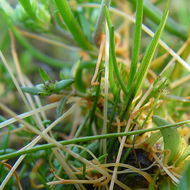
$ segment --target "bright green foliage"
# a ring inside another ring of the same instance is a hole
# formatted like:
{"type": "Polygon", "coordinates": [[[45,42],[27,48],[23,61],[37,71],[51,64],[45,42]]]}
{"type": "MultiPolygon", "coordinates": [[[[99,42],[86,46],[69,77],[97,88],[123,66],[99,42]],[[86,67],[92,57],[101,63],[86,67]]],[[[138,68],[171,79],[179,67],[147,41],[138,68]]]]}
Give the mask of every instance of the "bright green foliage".
{"type": "MultiPolygon", "coordinates": [[[[170,129],[162,129],[160,130],[163,137],[164,143],[164,148],[165,150],[169,150],[169,157],[167,161],[168,163],[173,162],[176,160],[179,155],[180,151],[181,151],[182,145],[181,137],[176,128],[172,128],[170,129]]],[[[153,120],[156,124],[158,126],[162,126],[170,124],[169,122],[165,120],[158,116],[153,116],[153,120]]],[[[168,154],[167,152],[166,154],[168,154]]]]}
{"type": "Polygon", "coordinates": [[[135,94],[138,93],[146,76],[147,72],[149,68],[154,54],[158,44],[158,42],[160,38],[162,32],[166,23],[168,14],[168,10],[169,2],[168,2],[165,10],[160,24],[154,36],[146,50],[145,54],[138,70],[137,76],[136,76],[134,88],[135,88],[135,94]]]}
{"type": "Polygon", "coordinates": [[[186,190],[190,189],[190,179],[189,181],[190,177],[190,163],[187,168],[185,170],[183,175],[182,176],[179,184],[177,190],[186,190]]]}
{"type": "Polygon", "coordinates": [[[169,2],[168,2],[162,18],[162,20],[154,36],[149,44],[147,48],[144,56],[139,68],[131,89],[129,92],[128,96],[123,107],[123,109],[120,115],[120,116],[122,120],[127,112],[128,114],[129,109],[134,98],[138,93],[140,90],[142,86],[146,76],[152,60],[154,54],[158,45],[159,39],[166,23],[167,18],[168,14],[168,10],[169,2]]]}
{"type": "MultiPolygon", "coordinates": [[[[161,19],[163,14],[162,11],[152,4],[147,0],[144,0],[144,6],[143,4],[144,14],[150,19],[156,23],[160,23],[161,19]]],[[[167,30],[173,34],[180,37],[185,40],[186,38],[187,40],[187,29],[181,25],[180,25],[173,20],[174,19],[168,18],[166,25],[166,30],[167,30]]],[[[130,0],[131,3],[136,4],[136,2],[139,0],[130,0]]]]}
{"type": "Polygon", "coordinates": [[[182,154],[181,156],[180,154],[180,156],[176,163],[176,166],[182,162],[189,156],[190,156],[190,145],[188,146],[187,146],[182,154]]]}
{"type": "Polygon", "coordinates": [[[34,87],[22,87],[22,89],[23,91],[32,95],[47,96],[48,96],[52,94],[59,94],[61,90],[62,90],[70,86],[74,81],[73,79],[64,79],[66,80],[62,80],[57,82],[47,81],[43,83],[45,84],[39,84],[34,87]]]}
{"type": "MultiPolygon", "coordinates": [[[[123,80],[122,79],[121,75],[119,71],[118,65],[116,60],[115,47],[115,41],[114,32],[114,28],[111,22],[110,15],[109,17],[109,12],[106,6],[104,6],[105,13],[108,26],[109,30],[109,35],[110,47],[110,51],[109,51],[111,59],[113,66],[114,69],[113,69],[119,84],[120,84],[120,85],[122,89],[125,94],[126,96],[127,94],[127,90],[123,80]]],[[[111,64],[111,62],[108,63],[111,64]]],[[[110,67],[112,67],[111,65],[110,67]]]]}
{"type": "Polygon", "coordinates": [[[63,19],[68,28],[72,34],[74,38],[81,47],[87,50],[95,50],[95,48],[86,38],[80,26],[75,19],[70,7],[67,1],[68,0],[55,0],[57,7],[58,8],[63,19]]]}
{"type": "Polygon", "coordinates": [[[82,78],[84,70],[86,69],[90,70],[91,68],[95,68],[95,64],[97,64],[93,61],[89,62],[88,61],[86,62],[82,62],[79,60],[73,67],[73,76],[75,79],[75,81],[76,89],[81,92],[86,92],[86,87],[87,89],[86,85],[83,80],[83,76],[82,78]]]}
{"type": "Polygon", "coordinates": [[[128,83],[127,90],[129,91],[132,85],[136,73],[138,60],[139,56],[140,46],[142,25],[143,13],[143,0],[138,0],[138,2],[136,4],[136,16],[135,33],[134,42],[133,53],[132,58],[130,71],[128,83]]]}
{"type": "Polygon", "coordinates": [[[150,150],[153,146],[161,137],[162,136],[160,132],[155,132],[157,133],[152,133],[150,137],[145,140],[144,144],[149,146],[146,147],[147,150],[150,150]]]}
{"type": "Polygon", "coordinates": [[[36,19],[35,11],[32,9],[32,6],[30,0],[19,0],[20,3],[25,10],[29,15],[31,18],[36,19]]]}
{"type": "Polygon", "coordinates": [[[70,95],[66,96],[60,100],[59,105],[57,107],[56,112],[58,117],[60,117],[62,115],[64,107],[65,107],[67,101],[70,96],[68,96],[70,95]]]}
{"type": "Polygon", "coordinates": [[[41,78],[42,78],[44,82],[49,81],[51,80],[48,74],[41,68],[39,70],[41,78]]]}
{"type": "Polygon", "coordinates": [[[50,29],[51,23],[51,17],[48,8],[48,6],[43,3],[38,2],[40,1],[34,0],[20,0],[20,3],[22,4],[17,4],[13,17],[14,21],[20,25],[25,27],[26,28],[36,31],[47,31],[50,29]]]}
{"type": "MultiPolygon", "coordinates": [[[[169,128],[177,127],[190,123],[190,120],[186,120],[188,121],[180,122],[178,123],[165,125],[153,128],[146,129],[134,131],[117,133],[112,133],[100,135],[91,136],[87,136],[78,138],[75,138],[67,140],[59,141],[60,144],[65,145],[74,144],[91,141],[97,140],[99,139],[110,138],[128,136],[139,134],[141,134],[152,131],[161,130],[169,128]]],[[[0,156],[0,160],[2,160],[16,157],[27,153],[31,153],[37,151],[48,149],[55,147],[55,144],[45,144],[43,145],[39,145],[27,150],[19,151],[12,153],[0,156]]]]}
{"type": "MultiPolygon", "coordinates": [[[[180,22],[176,23],[168,16],[169,3],[162,0],[155,1],[141,0],[114,1],[106,0],[75,0],[16,0],[0,0],[0,14],[2,21],[0,25],[1,36],[0,41],[1,55],[0,72],[0,125],[0,161],[19,157],[24,158],[17,172],[22,184],[29,178],[43,189],[59,190],[90,189],[108,189],[114,172],[109,171],[115,169],[117,178],[114,188],[133,189],[148,188],[152,190],[156,187],[162,189],[176,189],[180,176],[189,163],[190,148],[188,140],[189,112],[189,72],[176,62],[162,72],[172,57],[181,60],[173,54],[185,45],[180,55],[189,65],[189,42],[184,42],[187,38],[187,26],[183,29],[180,22]],[[116,161],[122,164],[128,164],[136,168],[150,168],[142,171],[149,177],[149,181],[141,176],[140,170],[133,171],[118,165],[113,165],[116,161]],[[18,85],[26,84],[22,89],[25,93],[36,96],[31,98],[28,94],[22,94],[18,85]],[[41,79],[42,83],[30,87],[26,85],[30,82],[34,84],[41,79]],[[102,53],[99,68],[96,62],[102,53]],[[97,86],[93,86],[92,79],[96,78],[97,86]],[[157,7],[166,7],[164,12],[160,11],[157,7]],[[125,139],[130,148],[121,143],[125,139]],[[59,185],[53,183],[59,180],[58,177],[62,179],[59,185]],[[76,179],[95,183],[86,184],[76,179]],[[157,163],[160,167],[154,166],[157,154],[157,163]],[[152,38],[147,36],[147,31],[150,31],[152,38]],[[50,78],[57,79],[60,74],[61,80],[57,81],[50,78]],[[105,65],[109,57],[109,68],[105,65]],[[16,90],[14,83],[19,90],[21,97],[16,90]],[[172,124],[162,118],[169,118],[172,124]],[[109,45],[109,55],[105,51],[109,45]],[[108,83],[104,73],[108,74],[108,83]],[[55,175],[48,170],[52,168],[55,175]],[[102,47],[101,52],[99,46],[101,42],[102,47]],[[51,96],[49,97],[35,97],[37,96],[51,96]],[[102,139],[106,140],[103,146],[102,139]],[[111,164],[108,167],[102,164],[111,164]],[[162,154],[160,150],[166,150],[162,154]],[[37,168],[36,173],[32,172],[37,168]],[[168,45],[171,49],[166,49],[168,45]],[[160,43],[161,38],[164,42],[160,43]],[[14,114],[10,108],[14,110],[14,114]]],[[[17,188],[18,184],[15,176],[11,176],[5,165],[0,164],[0,189],[12,190],[17,188]],[[10,177],[6,185],[6,176],[10,177]]],[[[188,169],[181,178],[179,189],[187,189],[189,185],[188,181],[189,175],[188,169]]],[[[170,8],[171,16],[175,19],[184,14],[177,12],[175,2],[170,8]]],[[[35,185],[31,183],[29,189],[36,189],[35,185]]],[[[177,2],[181,5],[181,1],[177,2]]]]}

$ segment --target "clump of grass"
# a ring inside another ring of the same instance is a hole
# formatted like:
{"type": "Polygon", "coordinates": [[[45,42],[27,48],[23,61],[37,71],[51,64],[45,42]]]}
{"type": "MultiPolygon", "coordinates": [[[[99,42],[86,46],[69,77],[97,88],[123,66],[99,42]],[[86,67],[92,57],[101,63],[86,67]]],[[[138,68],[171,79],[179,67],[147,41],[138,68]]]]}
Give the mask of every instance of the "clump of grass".
{"type": "Polygon", "coordinates": [[[148,189],[165,188],[182,189],[189,186],[189,159],[190,153],[189,136],[190,132],[189,125],[188,109],[190,92],[188,88],[190,66],[188,62],[189,48],[189,42],[186,28],[169,17],[170,4],[164,2],[165,11],[158,10],[156,5],[149,3],[145,0],[132,0],[123,2],[117,1],[103,1],[99,4],[92,3],[90,0],[85,3],[78,1],[55,0],[51,2],[40,0],[20,0],[14,8],[8,1],[0,1],[0,13],[5,23],[3,40],[0,44],[0,55],[2,63],[0,67],[2,75],[0,85],[2,89],[0,107],[1,111],[0,136],[1,143],[0,150],[0,189],[10,189],[18,187],[20,189],[111,189],[133,189],[144,188],[148,189]],[[126,12],[136,12],[135,17],[126,12]],[[148,43],[146,33],[151,37],[148,43]],[[129,38],[134,37],[133,43],[129,38]],[[175,45],[175,38],[179,43],[175,45]],[[126,27],[127,21],[131,23],[126,27]],[[154,32],[149,28],[153,28],[154,32]]]}

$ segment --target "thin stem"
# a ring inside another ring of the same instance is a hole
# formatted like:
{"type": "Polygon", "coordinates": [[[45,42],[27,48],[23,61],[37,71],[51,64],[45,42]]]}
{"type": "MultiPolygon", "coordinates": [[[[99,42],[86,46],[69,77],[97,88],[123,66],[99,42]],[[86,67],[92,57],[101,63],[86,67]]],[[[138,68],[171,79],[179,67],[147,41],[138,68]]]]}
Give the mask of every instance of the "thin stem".
{"type": "MultiPolygon", "coordinates": [[[[133,131],[118,133],[105,134],[101,135],[91,136],[76,138],[71,139],[62,141],[57,141],[59,144],[64,145],[81,143],[82,142],[93,141],[98,139],[109,138],[119,137],[140,134],[148,132],[153,131],[164,129],[172,127],[179,127],[185,124],[186,124],[190,123],[190,120],[185,120],[187,121],[177,122],[179,123],[170,124],[152,128],[144,129],[133,131]]],[[[20,155],[32,153],[37,151],[42,150],[48,149],[56,147],[55,144],[51,143],[48,144],[40,145],[24,150],[12,153],[3,155],[0,156],[0,160],[8,159],[20,156],[20,155]]]]}

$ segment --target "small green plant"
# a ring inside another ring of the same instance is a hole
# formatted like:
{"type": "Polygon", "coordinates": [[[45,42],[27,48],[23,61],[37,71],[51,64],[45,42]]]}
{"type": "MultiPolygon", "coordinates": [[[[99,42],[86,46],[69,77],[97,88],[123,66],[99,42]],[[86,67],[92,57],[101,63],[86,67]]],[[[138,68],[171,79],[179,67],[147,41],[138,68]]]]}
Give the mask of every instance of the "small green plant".
{"type": "Polygon", "coordinates": [[[95,189],[166,189],[188,189],[190,173],[189,116],[190,95],[189,84],[190,76],[188,26],[175,21],[169,15],[170,10],[173,18],[185,14],[187,8],[185,0],[179,2],[184,9],[171,10],[170,2],[158,0],[153,3],[146,0],[111,1],[107,0],[97,1],[88,0],[84,2],[79,0],[74,1],[60,0],[26,0],[10,1],[0,0],[0,13],[2,20],[0,27],[2,34],[0,41],[0,55],[1,59],[0,70],[0,123],[0,189],[64,189],[68,190],[95,189]]]}

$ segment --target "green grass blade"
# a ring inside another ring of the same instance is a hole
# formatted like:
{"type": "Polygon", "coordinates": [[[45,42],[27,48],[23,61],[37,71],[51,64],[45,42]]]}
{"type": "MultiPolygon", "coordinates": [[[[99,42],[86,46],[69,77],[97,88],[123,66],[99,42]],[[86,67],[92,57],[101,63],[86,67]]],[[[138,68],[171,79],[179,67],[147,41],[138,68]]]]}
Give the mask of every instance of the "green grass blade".
{"type": "MultiPolygon", "coordinates": [[[[184,40],[186,40],[188,36],[188,32],[187,28],[186,28],[179,24],[175,22],[172,18],[168,17],[167,22],[165,27],[167,31],[183,39],[184,40]]],[[[144,1],[144,6],[143,4],[144,13],[146,16],[154,22],[158,24],[160,23],[161,19],[163,14],[161,10],[159,10],[156,6],[152,5],[149,1],[145,0],[144,1]]],[[[139,0],[129,0],[130,3],[137,4],[135,3],[139,0]]]]}
{"type": "Polygon", "coordinates": [[[122,120],[131,107],[131,104],[136,94],[138,94],[139,91],[142,86],[142,85],[147,74],[149,68],[158,43],[160,37],[166,23],[167,18],[168,14],[168,9],[169,1],[168,1],[162,20],[155,34],[146,50],[145,54],[142,61],[139,69],[136,76],[135,82],[134,82],[127,98],[120,114],[120,119],[122,120]]]}
{"type": "Polygon", "coordinates": [[[70,94],[64,97],[60,100],[58,105],[56,109],[56,113],[59,118],[61,115],[62,115],[64,107],[65,107],[67,101],[70,97],[71,95],[70,94]]]}
{"type": "Polygon", "coordinates": [[[136,19],[135,30],[134,45],[132,57],[130,72],[129,77],[127,89],[129,91],[132,85],[132,83],[134,79],[136,73],[138,60],[140,47],[141,35],[142,22],[143,14],[143,0],[138,0],[137,4],[136,5],[136,19]]]}
{"type": "MultiPolygon", "coordinates": [[[[95,113],[97,106],[98,100],[100,93],[101,88],[100,90],[100,83],[96,88],[96,93],[94,99],[94,101],[92,107],[92,111],[90,112],[89,121],[88,127],[87,130],[87,135],[90,135],[92,132],[92,124],[94,120],[95,113]]],[[[101,83],[101,78],[102,74],[100,71],[98,78],[98,82],[101,83]]]]}
{"type": "Polygon", "coordinates": [[[70,86],[75,82],[74,79],[64,79],[66,80],[61,80],[56,82],[54,88],[55,86],[54,92],[56,93],[57,92],[58,93],[62,90],[70,86]]]}
{"type": "MultiPolygon", "coordinates": [[[[113,63],[110,55],[109,60],[109,78],[110,88],[114,96],[115,96],[118,90],[117,85],[115,82],[114,77],[114,72],[113,63]]],[[[109,55],[111,53],[109,50],[109,55]]]]}
{"type": "Polygon", "coordinates": [[[154,54],[156,49],[162,32],[166,23],[168,15],[168,7],[169,1],[167,5],[167,6],[164,12],[162,20],[156,32],[147,49],[146,50],[145,54],[142,61],[139,69],[137,75],[135,87],[136,92],[137,94],[139,90],[142,86],[143,82],[145,78],[150,65],[154,54]]]}
{"type": "Polygon", "coordinates": [[[90,29],[90,25],[86,17],[85,18],[85,14],[84,9],[80,8],[78,11],[78,16],[80,23],[82,29],[85,35],[89,41],[93,41],[92,38],[92,34],[90,29]]]}
{"type": "Polygon", "coordinates": [[[88,69],[95,68],[96,64],[97,63],[93,61],[89,62],[81,62],[80,60],[76,63],[75,68],[76,66],[74,74],[76,89],[81,92],[85,93],[86,92],[86,88],[87,88],[85,83],[84,83],[82,78],[83,74],[83,70],[86,69],[88,69]]]}
{"type": "Polygon", "coordinates": [[[123,80],[122,79],[121,75],[119,71],[116,59],[115,48],[115,44],[114,27],[112,25],[108,9],[105,5],[104,7],[106,19],[108,25],[109,31],[110,47],[110,54],[113,65],[114,70],[117,80],[119,83],[122,89],[125,94],[126,96],[127,94],[127,90],[123,80]]]}
{"type": "Polygon", "coordinates": [[[30,16],[32,19],[36,19],[36,16],[34,12],[30,3],[30,0],[19,0],[20,3],[24,9],[30,16]]]}
{"type": "MultiPolygon", "coordinates": [[[[190,123],[190,120],[185,120],[187,121],[184,121],[172,124],[165,125],[153,128],[151,128],[140,130],[132,131],[128,132],[116,133],[112,133],[100,135],[90,136],[83,137],[70,139],[69,140],[57,141],[59,143],[63,145],[73,144],[77,143],[76,144],[83,142],[93,141],[95,140],[107,138],[113,138],[117,137],[128,136],[145,133],[145,132],[156,131],[162,129],[164,129],[174,127],[179,127],[185,124],[186,124],[190,123]]],[[[3,155],[0,155],[0,160],[3,160],[12,158],[17,157],[24,154],[32,153],[37,151],[42,150],[53,148],[57,145],[50,143],[49,144],[39,145],[36,146],[29,149],[18,151],[11,153],[3,155]]]]}
{"type": "Polygon", "coordinates": [[[67,1],[68,0],[55,0],[56,4],[57,7],[60,12],[61,15],[65,23],[69,30],[72,34],[74,38],[81,48],[88,50],[96,50],[96,48],[86,39],[85,35],[77,21],[76,21],[69,5],[67,1]]]}

